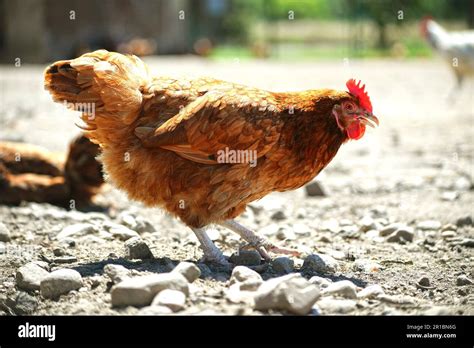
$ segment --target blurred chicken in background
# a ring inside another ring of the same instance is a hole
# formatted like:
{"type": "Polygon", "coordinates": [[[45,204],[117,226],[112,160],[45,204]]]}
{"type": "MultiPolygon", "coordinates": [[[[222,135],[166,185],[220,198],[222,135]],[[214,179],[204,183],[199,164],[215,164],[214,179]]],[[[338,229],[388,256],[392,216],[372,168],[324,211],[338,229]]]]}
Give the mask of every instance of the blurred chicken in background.
{"type": "Polygon", "coordinates": [[[467,31],[449,32],[431,18],[427,17],[421,23],[421,31],[423,36],[429,43],[450,65],[457,79],[457,84],[454,89],[460,89],[466,77],[474,76],[474,31],[467,31]]]}
{"type": "Polygon", "coordinates": [[[82,135],[72,140],[67,157],[62,154],[53,153],[42,147],[30,144],[13,142],[0,142],[0,204],[19,204],[23,201],[43,203],[49,203],[70,208],[72,199],[76,208],[86,207],[92,203],[92,199],[99,191],[103,183],[102,166],[96,159],[99,147],[82,135]]]}

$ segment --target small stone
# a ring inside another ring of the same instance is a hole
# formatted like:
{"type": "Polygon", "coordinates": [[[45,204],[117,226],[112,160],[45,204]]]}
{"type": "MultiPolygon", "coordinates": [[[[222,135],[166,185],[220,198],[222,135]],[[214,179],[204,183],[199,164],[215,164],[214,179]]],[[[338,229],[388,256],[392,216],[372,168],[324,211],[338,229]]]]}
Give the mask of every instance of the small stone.
{"type": "Polygon", "coordinates": [[[386,226],[379,231],[379,235],[382,237],[385,237],[390,235],[396,231],[400,228],[404,226],[403,225],[399,223],[393,223],[387,226],[386,226]]]}
{"type": "Polygon", "coordinates": [[[152,301],[152,305],[156,305],[163,306],[170,308],[173,312],[177,312],[184,309],[186,300],[186,296],[183,292],[175,290],[170,289],[166,289],[159,292],[152,301]]]}
{"type": "Polygon", "coordinates": [[[314,271],[320,273],[335,273],[338,267],[337,261],[332,257],[328,255],[320,254],[313,254],[306,257],[303,264],[303,270],[309,270],[314,271]]]}
{"type": "Polygon", "coordinates": [[[441,229],[442,233],[444,231],[455,231],[457,230],[457,226],[454,224],[449,223],[449,224],[444,225],[441,229]]]}
{"type": "Polygon", "coordinates": [[[67,256],[55,257],[53,260],[54,263],[61,264],[72,263],[77,262],[77,258],[75,256],[69,255],[65,255],[67,256]]]}
{"type": "Polygon", "coordinates": [[[310,283],[299,274],[291,274],[280,277],[271,279],[263,283],[259,288],[254,298],[256,310],[281,310],[300,315],[307,315],[316,301],[319,297],[319,289],[314,285],[310,283]]]}
{"type": "Polygon", "coordinates": [[[317,181],[313,181],[305,186],[305,188],[307,196],[312,197],[320,197],[327,196],[326,190],[324,188],[321,183],[317,181]]]}
{"type": "Polygon", "coordinates": [[[157,305],[151,305],[153,306],[148,306],[141,308],[138,312],[139,315],[145,315],[143,316],[154,315],[166,315],[171,314],[174,312],[168,307],[157,305]]]}
{"type": "Polygon", "coordinates": [[[130,259],[152,259],[153,255],[145,241],[143,240],[139,237],[134,237],[129,239],[125,242],[125,246],[127,250],[127,257],[130,259]]]}
{"type": "Polygon", "coordinates": [[[430,279],[428,277],[424,276],[423,276],[418,280],[417,285],[422,288],[426,288],[431,287],[430,279]]]}
{"type": "Polygon", "coordinates": [[[454,201],[459,198],[459,193],[455,191],[446,191],[441,194],[441,200],[446,201],[454,201]]]}
{"type": "Polygon", "coordinates": [[[343,280],[331,284],[321,292],[321,294],[326,295],[339,295],[343,297],[353,299],[357,298],[357,290],[355,284],[354,284],[348,280],[343,280]]]}
{"type": "Polygon", "coordinates": [[[188,281],[190,283],[194,282],[195,280],[199,278],[201,274],[201,270],[195,264],[188,262],[180,262],[173,270],[172,272],[176,272],[182,274],[188,281]]]}
{"type": "Polygon", "coordinates": [[[19,268],[16,274],[16,283],[18,288],[26,290],[40,290],[40,284],[43,279],[49,275],[48,271],[41,267],[37,263],[31,262],[19,268]]]}
{"type": "Polygon", "coordinates": [[[19,291],[16,295],[14,303],[12,307],[13,311],[18,315],[31,315],[36,309],[38,305],[38,300],[33,296],[27,293],[28,292],[19,291]]]}
{"type": "Polygon", "coordinates": [[[467,226],[471,226],[473,225],[473,221],[471,216],[470,215],[466,215],[468,216],[461,217],[457,219],[456,224],[459,227],[467,226]]]}
{"type": "Polygon", "coordinates": [[[239,252],[235,253],[230,256],[230,260],[233,264],[238,265],[251,266],[260,265],[261,261],[261,257],[259,253],[257,251],[253,250],[240,250],[239,252]]]}
{"type": "Polygon", "coordinates": [[[52,272],[41,281],[40,286],[41,295],[45,298],[54,299],[58,298],[60,295],[65,294],[73,290],[79,289],[82,285],[82,279],[81,275],[77,271],[70,269],[60,269],[52,272]]]}
{"type": "Polygon", "coordinates": [[[65,227],[61,232],[57,234],[56,239],[61,240],[68,238],[75,238],[84,236],[90,234],[94,234],[98,232],[97,228],[93,225],[85,223],[78,223],[80,224],[75,224],[65,227]]]}
{"type": "Polygon", "coordinates": [[[382,289],[380,285],[371,285],[361,290],[357,295],[358,298],[362,299],[366,299],[375,298],[380,295],[383,294],[384,294],[384,290],[382,289]]]}
{"type": "Polygon", "coordinates": [[[378,272],[384,268],[378,263],[370,260],[364,259],[359,259],[354,262],[353,266],[352,266],[354,270],[362,272],[368,274],[378,272]]]}
{"type": "Polygon", "coordinates": [[[109,277],[114,284],[120,283],[121,282],[130,277],[130,270],[121,265],[112,264],[108,264],[104,266],[103,270],[105,274],[109,277]]]}
{"type": "Polygon", "coordinates": [[[321,288],[327,288],[330,284],[331,286],[332,281],[329,279],[317,276],[314,276],[309,279],[310,283],[317,285],[321,288]]]}
{"type": "Polygon", "coordinates": [[[376,299],[386,303],[398,305],[412,305],[416,303],[415,299],[409,296],[399,295],[391,295],[381,294],[376,297],[376,299]]]}
{"type": "Polygon", "coordinates": [[[285,274],[293,272],[294,268],[294,261],[287,257],[278,257],[272,261],[272,267],[275,272],[279,273],[283,273],[285,274]]]}
{"type": "Polygon", "coordinates": [[[456,281],[456,285],[458,286],[471,285],[473,284],[473,280],[472,280],[465,275],[461,275],[457,277],[456,281]]]}
{"type": "Polygon", "coordinates": [[[246,282],[251,280],[254,281],[258,281],[262,282],[263,281],[261,275],[249,268],[244,266],[236,266],[232,271],[232,273],[230,279],[230,284],[246,282]]]}
{"type": "Polygon", "coordinates": [[[278,231],[276,235],[276,237],[280,240],[295,240],[296,238],[296,236],[294,232],[291,228],[287,227],[281,227],[278,231]]]}
{"type": "Polygon", "coordinates": [[[128,212],[122,212],[119,216],[118,218],[119,222],[134,231],[141,233],[147,232],[151,233],[156,232],[156,231],[152,224],[148,221],[140,216],[135,216],[132,214],[128,212]]]}
{"type": "Polygon", "coordinates": [[[113,237],[123,241],[126,241],[134,237],[140,237],[138,233],[135,231],[125,226],[118,224],[108,222],[108,223],[104,224],[104,226],[113,237]]]}
{"type": "Polygon", "coordinates": [[[9,242],[11,239],[10,232],[6,226],[1,222],[0,223],[0,242],[9,242]]]}
{"type": "Polygon", "coordinates": [[[457,236],[455,235],[457,235],[455,231],[450,230],[446,230],[441,233],[441,237],[444,239],[449,239],[455,237],[457,236]]]}
{"type": "Polygon", "coordinates": [[[359,221],[360,229],[363,232],[367,232],[371,230],[376,230],[378,226],[377,227],[377,223],[371,218],[372,217],[366,216],[359,221]]]}
{"type": "Polygon", "coordinates": [[[275,223],[271,223],[263,227],[259,232],[264,235],[268,236],[269,235],[274,235],[279,231],[280,227],[279,225],[275,223]]]}
{"type": "Polygon", "coordinates": [[[467,178],[463,176],[460,176],[454,183],[454,189],[461,191],[465,191],[469,190],[472,186],[472,185],[471,181],[467,178]]]}
{"type": "Polygon", "coordinates": [[[295,223],[293,226],[293,231],[296,235],[303,236],[307,236],[311,234],[311,230],[306,224],[300,223],[295,223]]]}
{"type": "Polygon", "coordinates": [[[349,299],[341,299],[323,298],[317,302],[317,304],[323,314],[346,314],[351,312],[355,310],[357,305],[356,301],[349,299]]]}
{"type": "Polygon", "coordinates": [[[427,230],[439,230],[442,226],[442,225],[439,221],[433,220],[425,220],[427,221],[422,221],[418,223],[417,227],[418,229],[426,231],[427,230]]]}
{"type": "Polygon", "coordinates": [[[63,256],[68,255],[67,251],[63,248],[61,247],[57,247],[53,249],[53,255],[56,256],[63,256]]]}
{"type": "Polygon", "coordinates": [[[182,292],[187,296],[189,293],[189,287],[187,279],[177,272],[157,274],[128,278],[111,288],[111,301],[113,306],[145,306],[150,304],[155,296],[161,291],[165,289],[177,290],[182,292]]]}
{"type": "Polygon", "coordinates": [[[394,242],[399,243],[408,242],[412,242],[414,237],[414,229],[410,227],[401,227],[398,229],[393,233],[387,237],[386,241],[392,243],[394,242]]]}
{"type": "Polygon", "coordinates": [[[280,210],[277,211],[271,215],[271,219],[277,221],[285,220],[287,217],[284,211],[280,210]]]}

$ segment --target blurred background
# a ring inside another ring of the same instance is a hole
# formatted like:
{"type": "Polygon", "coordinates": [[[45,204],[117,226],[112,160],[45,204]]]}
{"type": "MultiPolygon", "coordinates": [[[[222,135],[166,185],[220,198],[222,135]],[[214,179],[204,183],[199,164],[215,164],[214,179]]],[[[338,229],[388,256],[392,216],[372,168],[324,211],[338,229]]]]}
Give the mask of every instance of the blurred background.
{"type": "Polygon", "coordinates": [[[141,55],[196,54],[214,59],[248,59],[255,58],[312,60],[351,57],[430,57],[431,51],[419,34],[419,20],[426,15],[432,15],[449,29],[474,28],[474,1],[470,0],[225,0],[108,0],[101,1],[82,0],[0,0],[0,44],[1,62],[8,63],[20,56],[24,63],[43,63],[48,61],[75,57],[84,52],[100,48],[141,55]]]}

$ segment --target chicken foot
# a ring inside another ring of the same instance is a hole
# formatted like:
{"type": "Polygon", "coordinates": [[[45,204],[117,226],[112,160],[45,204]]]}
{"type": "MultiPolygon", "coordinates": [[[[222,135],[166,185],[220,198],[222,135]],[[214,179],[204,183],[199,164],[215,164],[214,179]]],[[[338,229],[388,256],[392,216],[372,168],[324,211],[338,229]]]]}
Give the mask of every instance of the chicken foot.
{"type": "Polygon", "coordinates": [[[229,263],[224,256],[222,252],[214,243],[207,234],[205,228],[192,228],[192,229],[199,241],[202,249],[204,253],[204,260],[207,261],[216,263],[222,265],[229,265],[229,263]]]}
{"type": "Polygon", "coordinates": [[[257,235],[251,230],[233,220],[226,220],[219,223],[221,226],[225,227],[238,234],[260,253],[261,256],[267,261],[272,260],[268,253],[269,252],[275,253],[288,254],[294,256],[298,256],[302,253],[298,250],[283,248],[275,245],[269,241],[265,238],[257,235]]]}

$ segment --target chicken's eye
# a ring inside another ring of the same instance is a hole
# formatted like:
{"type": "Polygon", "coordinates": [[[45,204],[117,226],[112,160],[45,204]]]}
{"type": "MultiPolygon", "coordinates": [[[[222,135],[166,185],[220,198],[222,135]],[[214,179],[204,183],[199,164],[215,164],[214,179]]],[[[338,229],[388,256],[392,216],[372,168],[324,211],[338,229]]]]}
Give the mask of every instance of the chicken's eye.
{"type": "Polygon", "coordinates": [[[354,108],[353,104],[349,103],[348,102],[345,106],[346,110],[349,111],[353,111],[354,109],[354,108]]]}

